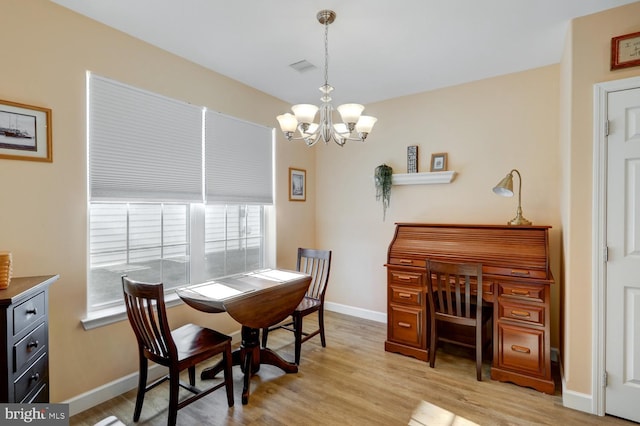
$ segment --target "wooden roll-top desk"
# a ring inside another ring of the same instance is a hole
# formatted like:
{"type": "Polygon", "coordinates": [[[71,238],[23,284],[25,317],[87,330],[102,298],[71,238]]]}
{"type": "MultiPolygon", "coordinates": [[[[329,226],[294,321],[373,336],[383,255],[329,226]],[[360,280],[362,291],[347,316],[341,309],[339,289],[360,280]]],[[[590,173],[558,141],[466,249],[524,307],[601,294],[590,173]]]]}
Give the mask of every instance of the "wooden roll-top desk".
{"type": "Polygon", "coordinates": [[[428,304],[426,290],[426,258],[455,262],[475,262],[483,264],[484,301],[493,305],[493,354],[491,378],[534,388],[553,395],[554,387],[551,371],[550,348],[550,285],[554,282],[549,265],[549,226],[466,225],[407,223],[397,223],[395,233],[388,250],[387,268],[388,286],[388,331],[385,350],[415,357],[424,361],[428,360],[428,304]]]}

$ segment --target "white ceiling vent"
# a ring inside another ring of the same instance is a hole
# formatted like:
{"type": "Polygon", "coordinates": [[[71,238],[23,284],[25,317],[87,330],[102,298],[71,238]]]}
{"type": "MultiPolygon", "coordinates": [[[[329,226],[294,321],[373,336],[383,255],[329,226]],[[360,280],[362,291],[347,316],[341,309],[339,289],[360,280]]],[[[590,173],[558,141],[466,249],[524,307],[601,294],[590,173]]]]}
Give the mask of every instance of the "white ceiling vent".
{"type": "Polygon", "coordinates": [[[302,73],[309,71],[313,69],[318,68],[317,67],[306,60],[302,60],[297,62],[296,62],[289,65],[290,67],[299,72],[302,73]]]}

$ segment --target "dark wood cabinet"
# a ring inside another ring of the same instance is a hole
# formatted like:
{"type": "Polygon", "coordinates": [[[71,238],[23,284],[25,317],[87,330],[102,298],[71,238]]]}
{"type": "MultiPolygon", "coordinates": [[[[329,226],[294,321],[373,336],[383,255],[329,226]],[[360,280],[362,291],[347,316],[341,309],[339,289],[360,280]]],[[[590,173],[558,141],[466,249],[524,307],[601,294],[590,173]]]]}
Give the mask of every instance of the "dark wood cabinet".
{"type": "Polygon", "coordinates": [[[2,357],[0,376],[0,403],[38,403],[49,402],[49,382],[48,312],[48,296],[49,286],[58,279],[58,275],[51,276],[21,277],[12,279],[8,288],[0,291],[0,329],[3,335],[0,339],[0,353],[2,357]]]}
{"type": "Polygon", "coordinates": [[[477,262],[483,264],[484,301],[493,306],[493,355],[491,378],[534,388],[545,393],[554,393],[554,384],[551,374],[550,343],[550,286],[554,281],[549,266],[549,226],[454,225],[442,224],[397,223],[394,237],[389,246],[387,264],[388,298],[388,334],[384,349],[428,361],[428,307],[426,289],[426,259],[460,262],[477,262]]]}

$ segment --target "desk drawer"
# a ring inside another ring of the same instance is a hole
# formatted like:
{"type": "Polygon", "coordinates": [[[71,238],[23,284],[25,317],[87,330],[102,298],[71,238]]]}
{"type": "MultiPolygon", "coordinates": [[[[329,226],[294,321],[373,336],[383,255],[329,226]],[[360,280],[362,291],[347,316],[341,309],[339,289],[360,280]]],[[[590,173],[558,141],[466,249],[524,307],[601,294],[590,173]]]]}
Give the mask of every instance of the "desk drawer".
{"type": "Polygon", "coordinates": [[[20,370],[38,354],[45,350],[46,350],[46,345],[48,334],[46,323],[42,323],[24,338],[14,345],[14,373],[20,370]]]}
{"type": "Polygon", "coordinates": [[[15,401],[20,402],[34,389],[40,386],[47,381],[48,363],[48,357],[46,353],[44,353],[15,383],[14,391],[15,401]]]}
{"type": "Polygon", "coordinates": [[[393,257],[389,259],[389,263],[394,265],[405,266],[410,266],[424,268],[426,267],[426,259],[417,259],[397,258],[393,257]]]}
{"type": "Polygon", "coordinates": [[[524,299],[541,303],[545,301],[545,286],[542,285],[538,286],[519,283],[499,283],[498,296],[502,296],[506,298],[515,298],[524,299]]]}
{"type": "Polygon", "coordinates": [[[18,335],[18,334],[44,317],[45,313],[45,293],[40,293],[16,306],[13,311],[13,317],[14,335],[18,335]]]}
{"type": "Polygon", "coordinates": [[[501,299],[499,303],[499,317],[514,320],[535,324],[543,326],[545,323],[545,310],[544,306],[536,305],[530,305],[522,303],[514,303],[508,300],[501,299]]]}
{"type": "Polygon", "coordinates": [[[543,376],[545,367],[544,329],[520,327],[510,324],[498,323],[499,357],[498,366],[513,371],[518,371],[525,374],[532,374],[538,376],[543,376]]]}
{"type": "Polygon", "coordinates": [[[422,303],[422,296],[423,294],[422,289],[418,288],[391,286],[390,287],[390,301],[394,303],[399,303],[413,305],[420,307],[422,303]]]}
{"type": "Polygon", "coordinates": [[[419,308],[408,307],[403,306],[389,305],[389,336],[390,340],[418,347],[422,346],[423,342],[423,326],[424,322],[423,311],[419,308]]]}
{"type": "Polygon", "coordinates": [[[422,286],[423,282],[423,273],[410,272],[399,270],[389,270],[389,284],[401,285],[405,285],[422,286]]]}

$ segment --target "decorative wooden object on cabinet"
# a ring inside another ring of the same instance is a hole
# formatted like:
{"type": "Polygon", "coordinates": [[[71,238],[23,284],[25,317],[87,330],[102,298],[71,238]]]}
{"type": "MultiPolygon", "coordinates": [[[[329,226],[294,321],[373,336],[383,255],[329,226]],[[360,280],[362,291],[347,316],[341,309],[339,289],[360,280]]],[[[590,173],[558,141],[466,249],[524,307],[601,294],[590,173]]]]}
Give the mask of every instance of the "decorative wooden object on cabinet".
{"type": "Polygon", "coordinates": [[[428,361],[428,308],[426,290],[426,258],[454,262],[475,262],[483,264],[483,282],[485,302],[493,304],[493,358],[490,378],[530,387],[553,395],[554,384],[551,374],[550,343],[550,285],[554,283],[549,264],[549,226],[523,226],[396,223],[396,230],[388,250],[387,268],[388,286],[388,333],[385,350],[415,357],[424,361],[428,361]]]}
{"type": "Polygon", "coordinates": [[[0,403],[44,403],[49,402],[48,345],[48,296],[49,286],[58,279],[60,275],[20,277],[11,279],[9,287],[0,291],[0,328],[3,335],[0,339],[0,353],[5,360],[0,367],[0,403]]]}

